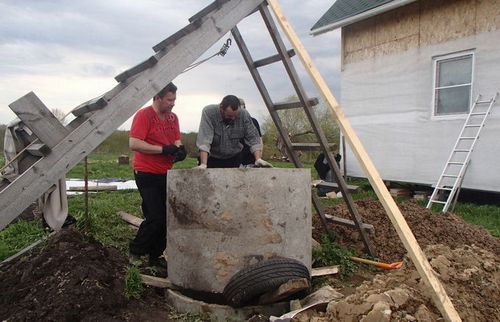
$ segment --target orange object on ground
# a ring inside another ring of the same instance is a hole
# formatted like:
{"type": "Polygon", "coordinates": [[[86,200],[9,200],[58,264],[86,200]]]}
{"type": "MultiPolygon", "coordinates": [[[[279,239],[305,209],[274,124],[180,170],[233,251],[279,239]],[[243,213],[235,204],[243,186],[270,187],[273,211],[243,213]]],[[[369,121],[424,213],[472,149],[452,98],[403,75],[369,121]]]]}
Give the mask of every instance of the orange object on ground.
{"type": "Polygon", "coordinates": [[[351,260],[362,263],[375,266],[384,269],[398,269],[402,267],[403,262],[386,263],[374,261],[362,258],[356,257],[350,257],[351,260]]]}

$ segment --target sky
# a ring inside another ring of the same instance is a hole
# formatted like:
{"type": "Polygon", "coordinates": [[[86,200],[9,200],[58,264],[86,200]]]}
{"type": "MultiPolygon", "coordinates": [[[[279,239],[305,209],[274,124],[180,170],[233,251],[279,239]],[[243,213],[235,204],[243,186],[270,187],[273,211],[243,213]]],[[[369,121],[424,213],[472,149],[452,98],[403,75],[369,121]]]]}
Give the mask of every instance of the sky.
{"type": "MultiPolygon", "coordinates": [[[[154,0],[0,0],[0,124],[6,124],[16,117],[8,105],[32,90],[50,110],[56,109],[66,114],[81,103],[105,93],[116,85],[115,76],[139,63],[154,54],[152,47],[188,24],[188,19],[209,4],[212,0],[188,0],[176,1],[154,0]]],[[[197,132],[202,108],[209,104],[219,103],[224,95],[233,94],[245,99],[248,111],[261,122],[267,117],[268,112],[234,41],[225,56],[217,56],[174,79],[178,88],[176,104],[173,111],[178,115],[182,132],[197,132]]],[[[340,34],[338,30],[314,37],[309,34],[311,27],[332,4],[334,0],[280,0],[284,13],[336,97],[340,98],[340,34]]],[[[256,12],[242,21],[237,25],[255,61],[277,53],[260,15],[256,12]]],[[[282,65],[277,63],[259,69],[274,102],[279,102],[294,94],[293,89],[282,65]]],[[[319,97],[318,93],[299,60],[296,56],[293,61],[309,97],[319,97]]],[[[224,42],[230,37],[229,33],[199,58],[203,59],[217,53],[224,42]]],[[[119,129],[128,130],[131,123],[130,118],[119,129]]],[[[282,32],[287,48],[292,48],[282,32]]]]}

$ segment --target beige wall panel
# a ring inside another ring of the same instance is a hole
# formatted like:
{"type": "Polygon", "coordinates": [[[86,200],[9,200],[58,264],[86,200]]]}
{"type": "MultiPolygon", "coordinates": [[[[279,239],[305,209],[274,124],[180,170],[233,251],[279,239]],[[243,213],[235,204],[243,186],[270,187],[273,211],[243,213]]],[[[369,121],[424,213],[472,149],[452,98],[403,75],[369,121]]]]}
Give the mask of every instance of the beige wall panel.
{"type": "Polygon", "coordinates": [[[500,29],[500,0],[476,0],[477,9],[476,14],[476,32],[479,33],[485,32],[489,32],[500,29]]]}
{"type": "Polygon", "coordinates": [[[375,57],[387,55],[406,51],[413,48],[417,48],[419,43],[419,35],[415,34],[410,36],[393,41],[389,42],[383,43],[374,47],[374,51],[375,57]]]}
{"type": "Polygon", "coordinates": [[[372,48],[368,48],[346,53],[343,60],[343,67],[347,64],[361,61],[375,57],[375,52],[374,47],[370,47],[372,48]]]}
{"type": "Polygon", "coordinates": [[[419,31],[419,3],[417,2],[385,13],[376,17],[375,34],[375,45],[378,45],[397,40],[397,39],[406,38],[413,35],[417,35],[419,31]]]}
{"type": "Polygon", "coordinates": [[[425,0],[421,2],[420,33],[420,45],[422,46],[444,42],[450,40],[461,38],[475,34],[475,5],[476,1],[466,0],[449,0],[443,1],[425,0]]]}
{"type": "Polygon", "coordinates": [[[371,47],[375,45],[375,40],[374,31],[375,19],[371,18],[360,22],[346,27],[342,30],[344,31],[346,36],[345,41],[345,47],[346,53],[348,53],[362,49],[371,47]]]}

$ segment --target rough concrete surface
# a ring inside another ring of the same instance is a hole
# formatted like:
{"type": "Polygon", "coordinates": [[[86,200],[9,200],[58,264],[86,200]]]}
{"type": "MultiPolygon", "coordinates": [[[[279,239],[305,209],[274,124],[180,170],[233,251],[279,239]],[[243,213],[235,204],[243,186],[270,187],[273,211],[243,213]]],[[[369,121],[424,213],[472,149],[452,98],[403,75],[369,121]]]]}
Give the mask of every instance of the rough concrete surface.
{"type": "Polygon", "coordinates": [[[169,171],[167,183],[167,252],[169,260],[168,276],[174,284],[193,290],[220,293],[232,276],[240,270],[261,260],[276,256],[295,258],[311,269],[311,208],[310,171],[306,169],[216,169],[196,170],[190,169],[169,171]]]}

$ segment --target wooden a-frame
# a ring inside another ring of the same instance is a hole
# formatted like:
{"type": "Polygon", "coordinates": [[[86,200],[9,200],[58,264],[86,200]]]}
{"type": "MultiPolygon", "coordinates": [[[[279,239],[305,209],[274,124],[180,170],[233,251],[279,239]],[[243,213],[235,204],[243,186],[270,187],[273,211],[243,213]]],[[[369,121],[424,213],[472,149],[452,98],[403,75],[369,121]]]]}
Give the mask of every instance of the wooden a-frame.
{"type": "MultiPolygon", "coordinates": [[[[40,136],[50,132],[51,126],[57,135],[48,142],[42,142],[50,148],[50,153],[37,161],[21,175],[0,192],[0,229],[2,229],[37,198],[50,188],[55,182],[93,150],[122,124],[134,114],[136,110],[198,58],[216,42],[248,15],[255,11],[265,0],[217,0],[192,18],[190,24],[153,48],[156,54],[137,66],[117,76],[119,84],[105,95],[83,104],[72,112],[77,118],[64,129],[57,124],[53,124],[53,119],[47,114],[48,110],[34,93],[30,93],[10,105],[27,125],[35,126],[44,117],[49,117],[52,121],[45,123],[48,128],[40,136]]],[[[387,190],[379,174],[358,138],[308,54],[283,14],[276,0],[267,0],[279,23],[312,79],[324,97],[348,142],[366,174],[420,275],[432,292],[433,300],[443,316],[448,321],[461,321],[459,316],[431,267],[400,211],[387,190]]]]}

